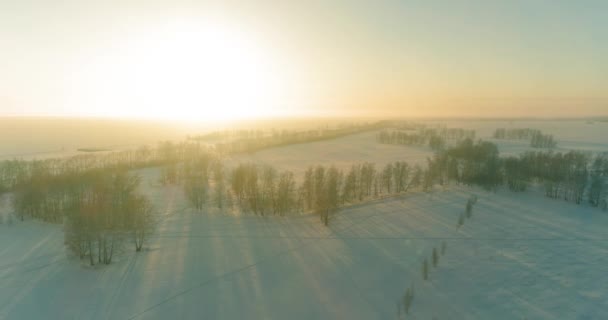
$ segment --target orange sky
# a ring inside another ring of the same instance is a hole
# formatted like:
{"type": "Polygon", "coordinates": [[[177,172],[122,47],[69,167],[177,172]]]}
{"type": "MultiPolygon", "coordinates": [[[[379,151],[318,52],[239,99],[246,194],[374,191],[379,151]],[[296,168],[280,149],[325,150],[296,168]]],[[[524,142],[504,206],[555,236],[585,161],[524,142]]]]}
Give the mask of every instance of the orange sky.
{"type": "Polygon", "coordinates": [[[226,119],[236,117],[305,115],[494,116],[582,116],[608,115],[608,3],[600,1],[435,1],[326,1],[316,0],[296,2],[262,0],[217,2],[163,1],[82,1],[56,3],[29,1],[0,2],[0,110],[0,115],[46,115],[171,118],[186,119],[226,119]]]}

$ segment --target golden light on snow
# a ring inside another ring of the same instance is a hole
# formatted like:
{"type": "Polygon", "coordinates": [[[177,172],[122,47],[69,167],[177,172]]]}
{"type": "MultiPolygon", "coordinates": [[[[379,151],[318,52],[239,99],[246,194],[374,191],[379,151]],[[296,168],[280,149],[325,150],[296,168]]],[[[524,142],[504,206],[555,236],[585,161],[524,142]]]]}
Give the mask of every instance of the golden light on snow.
{"type": "Polygon", "coordinates": [[[281,114],[281,102],[286,91],[286,68],[281,67],[279,58],[269,45],[238,27],[216,22],[178,22],[154,29],[146,30],[118,45],[108,54],[86,62],[75,77],[73,94],[76,101],[86,101],[96,115],[170,119],[176,120],[230,120],[257,117],[277,116],[281,114]]]}

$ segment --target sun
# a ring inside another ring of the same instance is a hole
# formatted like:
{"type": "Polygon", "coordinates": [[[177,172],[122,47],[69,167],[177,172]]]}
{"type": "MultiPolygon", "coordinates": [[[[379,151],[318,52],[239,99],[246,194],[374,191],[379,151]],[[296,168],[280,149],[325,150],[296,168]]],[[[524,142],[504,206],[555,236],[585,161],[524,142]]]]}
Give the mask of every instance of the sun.
{"type": "Polygon", "coordinates": [[[179,22],[144,31],[115,46],[111,52],[90,62],[78,80],[80,94],[86,96],[87,104],[91,105],[97,115],[197,121],[231,120],[279,115],[281,111],[281,102],[285,92],[285,74],[277,54],[259,39],[237,27],[221,23],[179,22]]]}

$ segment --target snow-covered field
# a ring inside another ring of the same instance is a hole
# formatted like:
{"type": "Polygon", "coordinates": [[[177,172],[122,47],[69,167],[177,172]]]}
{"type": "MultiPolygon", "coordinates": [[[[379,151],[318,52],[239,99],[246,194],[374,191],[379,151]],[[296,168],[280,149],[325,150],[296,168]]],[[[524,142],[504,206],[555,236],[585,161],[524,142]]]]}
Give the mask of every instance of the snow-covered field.
{"type": "MultiPolygon", "coordinates": [[[[77,148],[106,148],[114,150],[133,148],[144,144],[153,145],[160,140],[183,140],[187,134],[194,134],[202,132],[204,128],[179,128],[143,123],[128,123],[120,122],[94,123],[63,120],[54,120],[63,122],[44,122],[40,125],[32,120],[23,120],[0,119],[0,160],[18,158],[27,160],[70,156],[78,154],[77,148]]],[[[354,162],[372,161],[382,165],[397,157],[412,163],[423,162],[430,153],[430,148],[380,145],[375,140],[375,132],[368,132],[337,139],[264,150],[247,157],[239,157],[239,160],[245,159],[262,162],[275,162],[279,165],[297,171],[308,165],[315,165],[319,163],[333,163],[337,166],[348,166],[354,162]]],[[[539,129],[545,133],[554,135],[558,142],[557,151],[573,150],[608,151],[608,122],[588,122],[584,120],[460,120],[424,121],[419,122],[433,125],[440,124],[452,128],[473,129],[477,131],[477,137],[497,143],[502,154],[518,154],[528,150],[536,150],[530,147],[528,141],[508,140],[495,140],[491,138],[495,128],[526,128],[539,129]]],[[[294,123],[289,128],[301,128],[294,123]]]]}
{"type": "MultiPolygon", "coordinates": [[[[141,188],[155,202],[159,217],[158,233],[147,243],[145,252],[135,253],[129,243],[110,265],[92,267],[65,253],[62,226],[14,219],[9,225],[10,199],[5,195],[0,200],[0,251],[0,319],[396,319],[398,302],[407,288],[414,285],[415,296],[408,319],[608,319],[608,287],[604,279],[608,264],[608,213],[562,201],[548,199],[534,192],[514,193],[504,190],[495,193],[455,186],[429,194],[411,193],[399,198],[380,200],[343,209],[334,217],[328,229],[315,216],[263,217],[216,212],[194,212],[188,209],[180,187],[157,186],[158,169],[144,169],[139,172],[144,178],[141,188]],[[443,242],[447,245],[437,268],[430,267],[429,281],[422,280],[421,266],[425,257],[430,262],[433,248],[440,250],[443,242]],[[479,200],[463,227],[457,229],[457,220],[471,194],[478,194],[479,200]]],[[[421,163],[431,154],[430,149],[377,144],[373,131],[338,139],[265,150],[251,155],[235,157],[234,161],[255,161],[294,171],[298,176],[308,165],[331,164],[344,168],[354,163],[369,161],[381,166],[390,161],[405,160],[412,164],[421,163]]],[[[608,124],[564,124],[554,132],[540,124],[518,123],[516,127],[537,128],[556,135],[560,146],[574,145],[605,150],[608,124]],[[584,138],[577,137],[587,127],[584,138]]],[[[490,128],[508,127],[505,123],[485,124],[477,124],[491,135],[490,128]]],[[[500,151],[521,152],[526,146],[509,146],[503,143],[500,151]]],[[[454,122],[449,127],[476,128],[454,122]]]]}
{"type": "Polygon", "coordinates": [[[376,163],[376,168],[380,168],[387,163],[397,161],[406,161],[412,165],[418,164],[425,165],[427,157],[432,157],[433,153],[429,147],[422,147],[381,144],[376,141],[377,131],[373,131],[341,137],[337,139],[308,143],[298,144],[264,150],[248,155],[239,155],[234,157],[234,161],[262,163],[270,164],[284,170],[291,170],[298,178],[309,165],[333,165],[347,171],[353,164],[367,162],[376,163]]]}
{"type": "MultiPolygon", "coordinates": [[[[309,165],[334,165],[339,168],[348,169],[353,163],[372,162],[379,168],[390,162],[398,160],[407,162],[412,165],[418,164],[425,165],[427,157],[433,157],[433,152],[426,146],[411,146],[380,144],[376,140],[376,131],[352,135],[336,139],[310,143],[299,144],[263,150],[249,155],[237,155],[233,160],[239,162],[250,162],[271,164],[278,168],[293,171],[298,177],[309,165]]],[[[541,121],[524,120],[502,121],[460,121],[453,120],[449,121],[427,121],[428,124],[441,124],[451,128],[476,129],[478,138],[496,143],[502,155],[517,155],[527,151],[535,151],[544,150],[532,148],[528,140],[499,140],[491,138],[496,128],[528,128],[539,129],[545,133],[554,135],[558,144],[554,150],[564,152],[571,150],[580,150],[594,152],[608,152],[608,123],[596,122],[591,124],[581,120],[541,121]]]]}
{"type": "Polygon", "coordinates": [[[341,211],[326,229],[314,216],[301,216],[282,218],[192,212],[187,210],[179,188],[154,187],[145,182],[145,186],[158,204],[161,220],[158,231],[145,252],[137,254],[128,246],[111,265],[91,268],[65,255],[61,226],[29,221],[0,226],[0,319],[337,319],[396,319],[396,303],[409,285],[414,284],[415,294],[410,319],[608,319],[608,290],[603,280],[608,262],[608,215],[601,211],[544,198],[534,193],[513,194],[507,191],[493,193],[457,187],[431,195],[419,193],[352,207],[341,211]],[[430,259],[433,246],[439,250],[444,240],[448,246],[437,268],[431,268],[429,281],[422,281],[421,265],[424,258],[430,259]],[[458,230],[457,219],[471,193],[480,196],[472,217],[458,230]]]}

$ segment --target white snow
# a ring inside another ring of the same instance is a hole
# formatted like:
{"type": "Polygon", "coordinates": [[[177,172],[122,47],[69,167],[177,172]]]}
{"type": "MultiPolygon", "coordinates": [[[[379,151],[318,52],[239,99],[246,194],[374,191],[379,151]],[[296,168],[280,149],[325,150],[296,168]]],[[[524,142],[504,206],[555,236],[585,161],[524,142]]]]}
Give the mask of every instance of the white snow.
{"type": "MultiPolygon", "coordinates": [[[[157,182],[159,169],[139,170],[144,179],[140,190],[151,197],[158,209],[159,221],[157,233],[147,244],[145,252],[135,253],[129,243],[110,265],[92,267],[65,253],[62,226],[30,221],[0,224],[0,319],[396,319],[397,304],[408,286],[414,284],[415,294],[409,319],[594,319],[608,319],[608,288],[604,279],[608,264],[608,213],[586,206],[545,198],[536,192],[514,193],[504,190],[495,193],[455,186],[433,194],[411,193],[400,198],[381,200],[344,209],[332,220],[329,228],[324,227],[315,216],[261,217],[216,212],[194,212],[188,208],[180,187],[160,187],[157,182]],[[429,281],[422,281],[421,266],[425,257],[430,260],[433,247],[440,248],[444,240],[448,250],[440,259],[438,268],[431,268],[429,281]],[[466,201],[473,192],[480,197],[471,217],[459,230],[456,226],[458,217],[464,210],[466,201]]],[[[265,150],[251,155],[235,157],[234,161],[257,161],[292,170],[298,176],[308,165],[333,164],[345,169],[352,164],[367,161],[375,162],[378,168],[390,161],[405,160],[412,164],[421,163],[431,154],[430,149],[378,144],[372,131],[338,139],[265,150]]],[[[561,147],[571,146],[589,150],[605,150],[608,123],[562,123],[540,122],[534,123],[517,122],[512,126],[536,128],[555,134],[561,147]]],[[[478,137],[486,137],[497,127],[507,127],[504,122],[453,123],[449,127],[486,128],[478,137]]],[[[517,154],[526,148],[526,143],[501,142],[500,150],[517,154]]],[[[7,217],[11,210],[7,195],[0,199],[0,216],[7,217]]]]}
{"type": "Polygon", "coordinates": [[[67,256],[63,247],[61,227],[29,221],[0,226],[0,319],[276,319],[395,319],[396,303],[410,283],[415,285],[415,296],[411,311],[411,319],[603,319],[608,316],[608,291],[603,280],[608,260],[608,215],[596,209],[544,198],[534,193],[513,194],[508,191],[493,193],[456,187],[430,195],[418,193],[351,207],[339,213],[327,229],[314,216],[274,217],[236,216],[218,213],[197,213],[186,209],[179,188],[154,187],[147,184],[147,189],[161,207],[158,233],[149,243],[145,252],[135,254],[129,246],[111,265],[91,268],[67,256]],[[432,247],[440,248],[442,240],[447,242],[447,252],[440,260],[438,269],[431,268],[429,282],[421,279],[421,264],[424,257],[430,258],[432,247]],[[455,225],[471,192],[480,196],[472,215],[459,230],[455,225]]]}
{"type": "Polygon", "coordinates": [[[376,141],[377,131],[371,131],[330,140],[292,145],[262,150],[252,154],[235,156],[233,160],[239,162],[252,162],[269,164],[283,170],[291,170],[298,178],[310,165],[334,165],[340,169],[347,170],[354,164],[366,162],[376,163],[376,169],[381,169],[386,163],[397,161],[406,161],[411,165],[419,164],[424,167],[426,163],[426,159],[433,156],[432,149],[424,147],[382,144],[376,141]]]}

